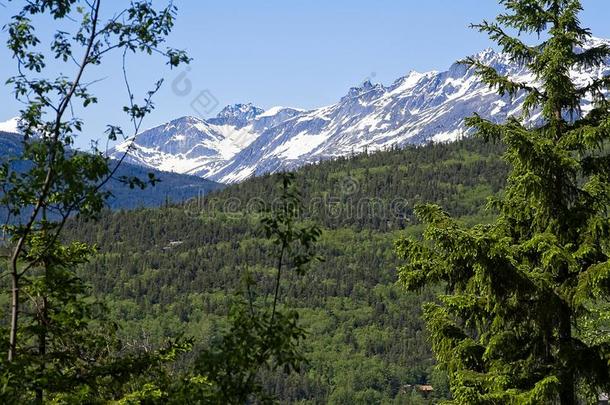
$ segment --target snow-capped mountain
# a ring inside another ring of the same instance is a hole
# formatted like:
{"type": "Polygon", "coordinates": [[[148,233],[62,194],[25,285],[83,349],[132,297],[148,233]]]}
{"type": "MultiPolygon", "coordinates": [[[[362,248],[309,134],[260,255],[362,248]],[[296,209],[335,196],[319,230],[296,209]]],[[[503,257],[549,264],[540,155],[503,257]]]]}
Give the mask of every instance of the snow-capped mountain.
{"type": "Polygon", "coordinates": [[[236,155],[247,147],[260,135],[280,122],[298,114],[299,110],[285,108],[271,114],[249,104],[238,104],[224,108],[215,118],[204,120],[190,116],[179,118],[168,123],[145,131],[138,135],[135,141],[129,140],[119,145],[110,151],[110,156],[118,158],[129,149],[126,161],[161,170],[196,175],[210,179],[236,155]]]}
{"type": "MultiPolygon", "coordinates": [[[[294,168],[321,160],[367,150],[372,151],[390,147],[429,142],[455,140],[465,133],[464,119],[474,113],[498,121],[520,113],[524,95],[519,95],[513,99],[499,96],[476,76],[473,69],[455,62],[447,71],[422,73],[411,72],[388,86],[366,82],[352,89],[336,104],[308,111],[289,108],[277,107],[264,111],[249,104],[242,104],[226,107],[217,117],[206,120],[192,117],[184,117],[144,132],[136,138],[129,158],[131,162],[164,170],[194,174],[225,183],[238,182],[251,176],[294,168]]],[[[504,54],[487,49],[474,57],[517,81],[532,83],[533,77],[524,67],[516,65],[504,54]]],[[[610,59],[602,69],[571,72],[578,83],[584,84],[592,78],[610,75],[610,59]]],[[[112,152],[116,154],[126,150],[128,143],[123,143],[112,152]]],[[[610,41],[593,38],[587,47],[610,41]]],[[[533,114],[529,119],[532,123],[539,118],[539,114],[533,114]]]]}

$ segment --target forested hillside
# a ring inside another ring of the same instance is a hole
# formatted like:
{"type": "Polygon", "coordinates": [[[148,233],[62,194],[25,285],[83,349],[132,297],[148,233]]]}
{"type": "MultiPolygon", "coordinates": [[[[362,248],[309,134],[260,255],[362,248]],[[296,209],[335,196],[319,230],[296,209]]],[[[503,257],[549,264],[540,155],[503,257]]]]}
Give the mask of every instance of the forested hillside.
{"type": "MultiPolygon", "coordinates": [[[[303,278],[289,276],[285,285],[289,305],[297,309],[307,330],[306,351],[310,364],[288,378],[268,375],[268,384],[283,401],[303,400],[307,403],[411,403],[422,398],[407,385],[431,383],[435,390],[433,396],[440,397],[448,393],[444,377],[432,371],[433,361],[421,316],[421,303],[433,299],[433,290],[410,293],[395,284],[397,260],[394,253],[394,241],[402,234],[416,235],[421,231],[412,214],[412,207],[419,202],[437,202],[465,222],[485,222],[494,215],[484,209],[486,198],[502,191],[507,168],[499,156],[502,151],[499,145],[472,140],[448,144],[438,144],[353,156],[302,168],[295,174],[305,205],[304,219],[318,222],[324,229],[318,252],[325,259],[303,278]]],[[[99,255],[82,269],[82,275],[92,285],[95,295],[108,301],[113,317],[120,323],[123,339],[138,347],[155,347],[167,338],[185,334],[208,344],[221,329],[232,296],[240,285],[244,268],[252,269],[258,283],[268,294],[273,287],[271,247],[259,228],[259,212],[271,207],[277,192],[278,176],[274,175],[249,180],[183,205],[170,205],[162,208],[108,213],[97,223],[72,221],[66,235],[99,246],[99,255]]]]}

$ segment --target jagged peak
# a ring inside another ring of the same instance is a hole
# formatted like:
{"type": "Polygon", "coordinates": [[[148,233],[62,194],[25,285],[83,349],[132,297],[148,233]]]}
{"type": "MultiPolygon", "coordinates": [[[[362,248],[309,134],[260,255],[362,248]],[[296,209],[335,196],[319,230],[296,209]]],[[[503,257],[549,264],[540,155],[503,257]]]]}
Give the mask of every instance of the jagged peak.
{"type": "Polygon", "coordinates": [[[383,92],[387,91],[383,84],[379,83],[373,84],[370,80],[366,80],[359,86],[349,88],[348,94],[341,99],[342,101],[348,99],[361,96],[362,95],[372,91],[379,92],[383,92]]]}
{"type": "Polygon", "coordinates": [[[373,85],[370,80],[366,79],[368,80],[364,81],[361,87],[364,89],[372,89],[373,87],[373,85]]]}
{"type": "Polygon", "coordinates": [[[491,47],[489,47],[475,54],[470,55],[469,57],[476,60],[481,61],[488,61],[496,58],[501,55],[501,53],[496,51],[496,50],[491,47]]]}
{"type": "MultiPolygon", "coordinates": [[[[478,53],[474,54],[469,57],[479,60],[486,61],[494,59],[505,59],[508,57],[504,52],[498,51],[491,47],[489,47],[478,53]]],[[[582,45],[577,47],[577,50],[583,50],[601,46],[605,45],[610,47],[610,39],[593,36],[589,36],[582,45]]]]}
{"type": "Polygon", "coordinates": [[[253,103],[239,103],[237,104],[229,105],[223,108],[218,114],[216,118],[224,119],[231,118],[246,119],[250,119],[254,118],[258,115],[262,114],[264,110],[253,105],[253,103]]]}

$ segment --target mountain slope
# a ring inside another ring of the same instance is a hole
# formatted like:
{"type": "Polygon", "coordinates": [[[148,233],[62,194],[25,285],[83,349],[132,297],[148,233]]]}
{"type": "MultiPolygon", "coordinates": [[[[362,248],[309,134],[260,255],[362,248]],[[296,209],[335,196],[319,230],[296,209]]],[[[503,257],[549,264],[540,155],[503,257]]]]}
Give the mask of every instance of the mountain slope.
{"type": "Polygon", "coordinates": [[[119,145],[110,152],[111,156],[118,157],[130,147],[128,161],[134,163],[163,170],[206,177],[212,177],[228,163],[237,154],[251,144],[261,133],[298,114],[299,110],[284,108],[266,112],[249,104],[238,104],[224,108],[216,118],[205,120],[187,116],[145,131],[139,134],[133,146],[131,139],[119,145]]]}
{"type": "MultiPolygon", "coordinates": [[[[147,178],[148,173],[154,173],[156,178],[162,180],[153,187],[148,187],[144,190],[136,189],[131,189],[126,185],[113,179],[106,185],[105,189],[111,191],[113,195],[108,202],[109,206],[114,209],[127,209],[139,207],[157,207],[162,205],[167,201],[179,202],[207,194],[212,191],[220,189],[223,185],[200,177],[162,171],[130,163],[124,162],[118,170],[115,176],[117,178],[124,176],[130,177],[147,178]]],[[[20,154],[23,148],[21,135],[16,133],[0,131],[0,162],[20,154]]],[[[112,165],[117,161],[111,162],[112,165]]]]}
{"type": "MultiPolygon", "coordinates": [[[[475,113],[496,121],[503,121],[509,116],[520,114],[524,94],[519,94],[513,99],[499,96],[476,76],[474,70],[456,62],[447,71],[422,73],[412,72],[388,86],[366,82],[361,87],[353,87],[337,104],[308,111],[278,108],[264,112],[250,104],[227,107],[215,118],[207,120],[185,117],[143,133],[136,140],[131,161],[138,164],[202,176],[225,183],[238,182],[252,176],[297,168],[303,165],[367,150],[371,151],[410,144],[420,144],[432,141],[448,141],[460,138],[466,131],[463,120],[475,113]],[[171,149],[176,142],[181,142],[182,149],[171,149]]],[[[479,60],[518,81],[534,84],[532,75],[523,67],[512,63],[506,55],[488,49],[474,56],[479,60]]],[[[572,71],[573,79],[582,84],[591,78],[610,75],[610,59],[604,69],[592,70],[572,71]]],[[[586,47],[609,41],[593,38],[586,47]]],[[[534,123],[540,115],[534,112],[529,121],[534,123]]],[[[118,152],[126,149],[126,143],[117,147],[118,152]]]]}

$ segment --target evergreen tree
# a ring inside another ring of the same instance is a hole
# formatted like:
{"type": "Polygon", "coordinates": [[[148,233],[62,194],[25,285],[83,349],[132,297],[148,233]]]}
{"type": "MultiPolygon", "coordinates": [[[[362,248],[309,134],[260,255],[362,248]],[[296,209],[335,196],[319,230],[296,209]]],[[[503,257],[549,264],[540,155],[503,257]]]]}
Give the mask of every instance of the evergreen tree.
{"type": "Polygon", "coordinates": [[[580,68],[600,66],[610,55],[610,46],[587,43],[591,32],[579,25],[581,2],[577,0],[501,0],[506,10],[495,22],[484,22],[474,27],[490,36],[512,60],[526,66],[533,75],[532,83],[518,83],[473,57],[463,61],[502,95],[524,96],[523,114],[498,125],[475,115],[466,122],[485,140],[500,140],[507,148],[505,158],[511,167],[504,196],[489,202],[499,215],[493,224],[465,227],[434,205],[419,206],[416,212],[425,225],[424,242],[406,238],[397,242],[397,252],[408,263],[400,269],[400,280],[411,290],[430,283],[443,283],[447,293],[425,307],[425,317],[438,364],[448,373],[454,403],[549,403],[572,404],[582,401],[595,403],[599,393],[610,389],[610,339],[600,338],[595,329],[608,313],[601,304],[610,291],[610,222],[608,216],[610,205],[610,157],[607,152],[610,138],[610,105],[606,100],[610,77],[592,80],[583,85],[575,83],[572,73],[580,68]],[[535,46],[527,45],[521,36],[509,36],[509,30],[540,37],[545,41],[535,46]],[[540,125],[526,124],[526,119],[540,112],[540,125]],[[592,100],[592,109],[586,113],[581,108],[592,100]]]}

